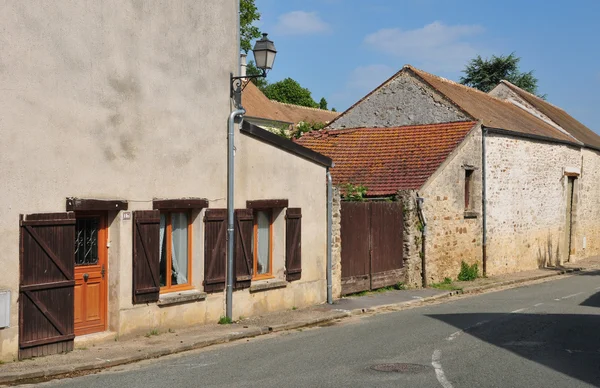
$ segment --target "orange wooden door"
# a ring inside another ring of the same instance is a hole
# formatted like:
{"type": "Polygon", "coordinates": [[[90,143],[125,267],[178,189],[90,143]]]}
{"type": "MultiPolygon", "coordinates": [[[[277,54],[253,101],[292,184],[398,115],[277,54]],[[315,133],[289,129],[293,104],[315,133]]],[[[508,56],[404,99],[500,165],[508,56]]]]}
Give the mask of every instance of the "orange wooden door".
{"type": "Polygon", "coordinates": [[[106,215],[78,213],[76,221],[75,250],[75,281],[74,304],[74,329],[75,335],[82,335],[106,330],[107,300],[107,238],[106,215]]]}

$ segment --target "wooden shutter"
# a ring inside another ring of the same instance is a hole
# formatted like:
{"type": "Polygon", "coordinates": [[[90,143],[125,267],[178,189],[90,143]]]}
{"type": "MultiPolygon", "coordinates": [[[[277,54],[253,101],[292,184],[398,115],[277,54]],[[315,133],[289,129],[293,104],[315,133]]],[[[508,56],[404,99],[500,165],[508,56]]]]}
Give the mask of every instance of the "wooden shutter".
{"type": "Polygon", "coordinates": [[[299,280],[301,277],[301,208],[288,208],[286,214],[286,277],[287,281],[299,280]]]}
{"type": "Polygon", "coordinates": [[[224,290],[226,277],[226,251],[227,213],[227,209],[207,209],[204,216],[205,228],[204,281],[204,292],[215,292],[224,290]]]}
{"type": "Polygon", "coordinates": [[[74,328],[74,277],[75,217],[73,212],[66,213],[32,214],[20,218],[20,277],[19,300],[19,359],[65,352],[73,350],[74,328]]]}
{"type": "Polygon", "coordinates": [[[133,304],[153,302],[158,301],[160,290],[159,275],[160,267],[159,256],[160,212],[157,210],[133,211],[133,304]]]}
{"type": "Polygon", "coordinates": [[[234,255],[235,259],[235,289],[241,289],[250,287],[253,273],[253,258],[252,245],[254,234],[254,221],[252,209],[237,209],[235,212],[235,221],[234,225],[235,243],[234,255]]]}

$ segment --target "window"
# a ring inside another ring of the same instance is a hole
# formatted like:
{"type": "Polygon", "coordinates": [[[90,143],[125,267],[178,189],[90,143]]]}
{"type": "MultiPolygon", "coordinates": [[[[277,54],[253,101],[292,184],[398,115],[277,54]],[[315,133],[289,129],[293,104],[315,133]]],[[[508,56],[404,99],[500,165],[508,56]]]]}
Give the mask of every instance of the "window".
{"type": "Polygon", "coordinates": [[[254,218],[254,234],[252,250],[254,258],[253,279],[263,279],[272,277],[272,268],[273,248],[272,244],[273,236],[273,214],[272,210],[256,210],[254,218]]]}
{"type": "Polygon", "coordinates": [[[161,292],[167,292],[191,288],[191,233],[192,229],[190,212],[181,212],[174,211],[170,212],[161,212],[160,221],[160,253],[159,257],[160,263],[160,280],[161,292]]]}
{"type": "Polygon", "coordinates": [[[473,174],[474,170],[470,169],[465,169],[465,184],[464,195],[465,211],[467,211],[471,210],[472,204],[472,186],[473,174]]]}

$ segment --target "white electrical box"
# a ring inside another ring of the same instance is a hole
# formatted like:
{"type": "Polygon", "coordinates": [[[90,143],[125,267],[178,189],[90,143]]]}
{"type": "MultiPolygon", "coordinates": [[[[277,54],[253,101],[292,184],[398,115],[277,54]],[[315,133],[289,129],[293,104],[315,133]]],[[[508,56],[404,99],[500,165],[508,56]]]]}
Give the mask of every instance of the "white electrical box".
{"type": "Polygon", "coordinates": [[[0,290],[0,328],[4,328],[9,327],[10,317],[10,312],[11,292],[8,290],[0,290]]]}

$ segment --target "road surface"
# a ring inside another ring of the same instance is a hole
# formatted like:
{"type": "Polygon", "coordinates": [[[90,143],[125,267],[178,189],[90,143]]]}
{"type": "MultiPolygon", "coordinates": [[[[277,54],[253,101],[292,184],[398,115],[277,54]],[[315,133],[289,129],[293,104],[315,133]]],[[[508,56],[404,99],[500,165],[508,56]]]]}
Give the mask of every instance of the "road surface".
{"type": "Polygon", "coordinates": [[[332,325],[271,335],[115,368],[93,375],[47,382],[39,385],[46,387],[148,388],[155,387],[465,387],[577,387],[600,386],[600,273],[584,273],[570,277],[503,291],[456,299],[445,303],[396,312],[351,318],[332,325]],[[391,372],[379,371],[372,368],[396,370],[391,372]]]}

